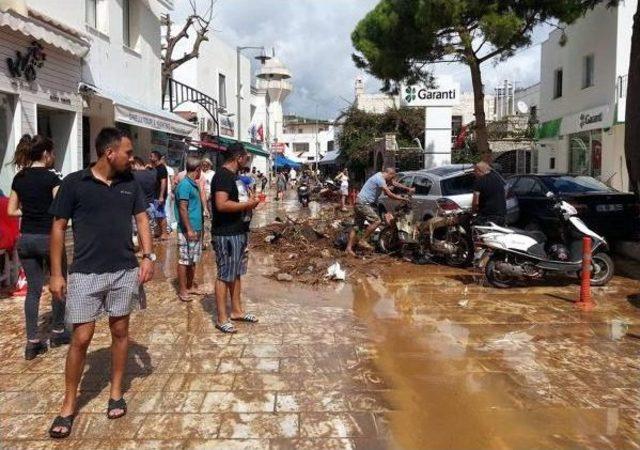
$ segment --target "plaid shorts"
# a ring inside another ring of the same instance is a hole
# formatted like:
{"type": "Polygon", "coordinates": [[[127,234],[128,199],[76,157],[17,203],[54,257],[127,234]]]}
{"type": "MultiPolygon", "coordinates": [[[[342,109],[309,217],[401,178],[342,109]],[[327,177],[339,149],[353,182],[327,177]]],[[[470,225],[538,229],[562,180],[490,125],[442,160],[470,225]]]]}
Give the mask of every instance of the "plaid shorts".
{"type": "Polygon", "coordinates": [[[178,252],[179,254],[178,265],[185,265],[189,266],[194,265],[199,262],[202,254],[202,233],[199,233],[199,237],[197,241],[189,241],[185,233],[178,233],[178,252]]]}
{"type": "Polygon", "coordinates": [[[66,322],[74,324],[96,321],[102,314],[106,314],[110,317],[119,317],[129,315],[140,302],[140,287],[138,281],[138,268],[98,274],[94,273],[70,273],[68,279],[68,290],[66,300],[66,322]]]}
{"type": "Polygon", "coordinates": [[[356,202],[354,210],[355,214],[355,222],[357,227],[362,228],[365,226],[365,221],[367,221],[371,224],[376,222],[380,220],[380,216],[373,206],[369,204],[358,202],[356,202]]]}
{"type": "Polygon", "coordinates": [[[248,234],[244,234],[228,236],[213,236],[214,251],[216,255],[217,273],[217,278],[226,282],[232,282],[241,276],[245,275],[247,271],[248,259],[248,234]]]}

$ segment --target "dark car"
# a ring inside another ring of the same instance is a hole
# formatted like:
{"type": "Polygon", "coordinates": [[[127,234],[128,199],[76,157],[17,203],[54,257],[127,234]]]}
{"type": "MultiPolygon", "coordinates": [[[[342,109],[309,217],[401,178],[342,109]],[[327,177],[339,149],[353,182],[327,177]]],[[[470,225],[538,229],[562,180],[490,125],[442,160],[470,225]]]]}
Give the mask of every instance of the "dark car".
{"type": "Polygon", "coordinates": [[[611,239],[625,239],[634,238],[638,226],[639,206],[633,194],[618,191],[589,176],[578,176],[559,174],[550,175],[523,175],[510,177],[507,181],[508,188],[518,199],[520,215],[516,225],[528,229],[539,229],[549,236],[556,236],[560,227],[560,219],[553,209],[554,199],[546,197],[550,191],[557,197],[568,202],[575,207],[580,218],[594,231],[611,239]]]}

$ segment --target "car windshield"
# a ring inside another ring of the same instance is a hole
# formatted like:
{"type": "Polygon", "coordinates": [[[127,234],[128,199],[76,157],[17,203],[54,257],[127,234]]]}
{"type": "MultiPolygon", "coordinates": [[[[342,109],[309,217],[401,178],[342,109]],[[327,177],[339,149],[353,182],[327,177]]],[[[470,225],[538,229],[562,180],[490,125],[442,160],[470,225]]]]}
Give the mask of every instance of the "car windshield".
{"type": "Polygon", "coordinates": [[[562,193],[575,193],[598,192],[610,192],[615,191],[601,182],[591,177],[585,176],[578,176],[574,177],[570,176],[562,176],[558,177],[544,177],[545,184],[555,192],[562,193]]]}
{"type": "Polygon", "coordinates": [[[473,187],[475,183],[475,175],[472,173],[471,173],[447,179],[441,181],[441,186],[443,195],[448,196],[467,194],[473,192],[473,187]]]}

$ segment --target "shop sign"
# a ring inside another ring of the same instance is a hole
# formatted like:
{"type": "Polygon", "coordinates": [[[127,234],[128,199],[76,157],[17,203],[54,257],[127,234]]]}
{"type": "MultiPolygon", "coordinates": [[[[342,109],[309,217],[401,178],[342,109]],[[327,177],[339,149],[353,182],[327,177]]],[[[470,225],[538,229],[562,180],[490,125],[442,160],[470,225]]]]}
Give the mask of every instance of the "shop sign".
{"type": "Polygon", "coordinates": [[[13,78],[23,78],[29,82],[36,80],[37,74],[37,69],[42,68],[46,59],[46,54],[44,53],[42,45],[36,41],[33,41],[30,46],[24,54],[20,51],[15,51],[16,55],[15,58],[7,58],[6,60],[9,71],[9,75],[13,78]]]}
{"type": "Polygon", "coordinates": [[[443,106],[451,106],[459,104],[460,96],[460,86],[456,83],[450,83],[446,84],[441,84],[436,88],[429,88],[422,84],[402,86],[401,95],[402,102],[405,106],[416,107],[443,106]]]}
{"type": "Polygon", "coordinates": [[[122,122],[141,127],[163,132],[180,135],[188,136],[194,128],[194,127],[179,122],[161,118],[156,116],[131,109],[121,105],[114,105],[115,121],[122,122]]]}
{"type": "Polygon", "coordinates": [[[286,147],[285,143],[277,142],[273,143],[271,145],[272,152],[276,153],[277,154],[284,154],[286,147]]]}
{"type": "Polygon", "coordinates": [[[51,94],[49,98],[52,102],[57,102],[62,103],[66,105],[71,105],[71,99],[69,98],[59,97],[59,96],[55,94],[51,94]]]}
{"type": "Polygon", "coordinates": [[[603,121],[604,113],[601,111],[597,113],[581,113],[579,117],[579,125],[582,130],[586,125],[596,124],[603,121]]]}

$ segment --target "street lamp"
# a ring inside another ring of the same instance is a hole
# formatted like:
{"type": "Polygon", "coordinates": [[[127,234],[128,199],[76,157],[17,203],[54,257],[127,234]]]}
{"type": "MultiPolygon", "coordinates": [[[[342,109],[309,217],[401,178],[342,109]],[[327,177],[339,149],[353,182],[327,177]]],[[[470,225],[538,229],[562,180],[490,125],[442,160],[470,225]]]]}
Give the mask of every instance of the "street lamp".
{"type": "Polygon", "coordinates": [[[241,120],[241,90],[242,86],[241,81],[241,52],[248,49],[255,50],[261,50],[260,55],[256,56],[255,59],[260,61],[263,65],[267,60],[272,59],[266,53],[264,46],[239,46],[236,47],[237,59],[237,71],[236,76],[237,80],[237,93],[236,91],[237,99],[237,140],[241,142],[241,131],[242,127],[241,120]]]}

